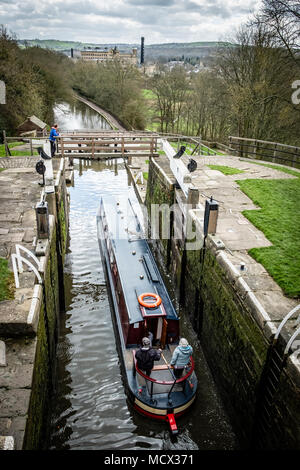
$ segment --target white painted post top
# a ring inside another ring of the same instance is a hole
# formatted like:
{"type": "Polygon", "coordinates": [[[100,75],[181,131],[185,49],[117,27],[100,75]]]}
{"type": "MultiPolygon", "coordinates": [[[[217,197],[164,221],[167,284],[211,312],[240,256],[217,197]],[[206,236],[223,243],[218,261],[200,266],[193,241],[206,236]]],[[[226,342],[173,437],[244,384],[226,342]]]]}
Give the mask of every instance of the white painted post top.
{"type": "MultiPolygon", "coordinates": [[[[50,159],[48,160],[44,160],[45,169],[46,167],[44,178],[45,176],[45,192],[48,193],[52,193],[55,191],[54,186],[54,180],[53,171],[52,160],[50,159]]],[[[51,152],[50,143],[51,142],[47,141],[43,144],[43,149],[49,157],[50,155],[51,157],[51,152]]]]}
{"type": "Polygon", "coordinates": [[[170,167],[177,181],[185,195],[187,196],[189,188],[193,186],[191,182],[191,177],[189,172],[183,162],[179,159],[175,159],[173,158],[176,152],[168,141],[164,139],[158,139],[162,144],[163,149],[170,162],[170,167]]]}
{"type": "Polygon", "coordinates": [[[5,367],[7,366],[6,357],[6,349],[5,342],[0,340],[0,367],[5,367]]]}

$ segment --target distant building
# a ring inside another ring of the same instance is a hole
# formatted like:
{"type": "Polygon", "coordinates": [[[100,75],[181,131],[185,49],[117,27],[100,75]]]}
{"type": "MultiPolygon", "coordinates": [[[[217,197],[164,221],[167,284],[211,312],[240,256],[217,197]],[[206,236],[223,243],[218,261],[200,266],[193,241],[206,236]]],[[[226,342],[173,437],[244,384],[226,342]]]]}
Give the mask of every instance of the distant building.
{"type": "Polygon", "coordinates": [[[19,135],[26,135],[30,134],[33,136],[41,137],[47,135],[47,124],[42,121],[34,115],[28,117],[23,123],[18,126],[18,131],[19,135]]]}
{"type": "Polygon", "coordinates": [[[172,70],[175,67],[180,67],[178,66],[184,67],[185,65],[184,61],[170,61],[165,65],[170,69],[168,70],[172,70]]]}
{"type": "Polygon", "coordinates": [[[104,62],[110,60],[117,59],[124,63],[128,63],[132,65],[137,65],[137,48],[132,49],[132,53],[121,53],[117,48],[113,48],[109,50],[86,50],[80,51],[81,57],[84,61],[104,62]]]}
{"type": "Polygon", "coordinates": [[[144,72],[147,76],[151,77],[158,73],[158,68],[157,64],[146,64],[148,65],[144,65],[144,72]]]}

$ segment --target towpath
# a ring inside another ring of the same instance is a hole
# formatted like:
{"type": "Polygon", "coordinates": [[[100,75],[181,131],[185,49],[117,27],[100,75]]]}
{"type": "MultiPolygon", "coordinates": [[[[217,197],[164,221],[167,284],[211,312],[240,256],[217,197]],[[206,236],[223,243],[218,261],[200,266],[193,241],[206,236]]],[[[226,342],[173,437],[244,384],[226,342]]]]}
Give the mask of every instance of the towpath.
{"type": "MultiPolygon", "coordinates": [[[[0,436],[0,449],[11,445],[12,436],[14,448],[18,450],[22,448],[30,400],[37,341],[37,337],[32,336],[28,321],[35,293],[34,286],[36,282],[34,273],[27,270],[19,276],[20,288],[15,291],[13,299],[0,301],[0,341],[1,345],[0,363],[0,436]],[[6,363],[1,363],[3,359],[6,363]]],[[[36,162],[41,158],[32,156],[30,157],[6,157],[0,158],[0,257],[8,260],[10,269],[12,269],[11,254],[15,252],[15,244],[20,244],[34,253],[34,242],[37,237],[35,206],[41,199],[41,189],[42,176],[37,174],[35,168],[36,162]]],[[[59,167],[59,160],[53,160],[54,169],[59,167]]]]}

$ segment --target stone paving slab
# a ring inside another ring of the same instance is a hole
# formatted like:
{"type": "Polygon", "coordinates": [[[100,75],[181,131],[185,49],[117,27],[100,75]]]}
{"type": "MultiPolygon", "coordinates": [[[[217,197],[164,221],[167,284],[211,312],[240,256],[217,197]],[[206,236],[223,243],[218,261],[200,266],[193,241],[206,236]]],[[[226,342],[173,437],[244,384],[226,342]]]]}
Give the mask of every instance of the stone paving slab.
{"type": "MultiPolygon", "coordinates": [[[[133,157],[132,156],[131,163],[127,165],[128,170],[131,175],[132,179],[134,179],[135,180],[140,172],[144,173],[144,172],[148,173],[149,169],[149,163],[146,163],[147,158],[133,157]]],[[[136,184],[134,185],[138,198],[141,203],[144,203],[145,201],[147,185],[147,181],[144,177],[144,181],[143,185],[141,181],[139,178],[136,184]]]]}
{"type": "Polygon", "coordinates": [[[35,205],[40,200],[41,188],[39,184],[41,177],[35,172],[35,165],[39,157],[10,157],[0,159],[0,166],[7,169],[0,174],[0,256],[8,258],[11,265],[10,255],[15,252],[15,246],[18,242],[27,248],[32,249],[32,244],[36,234],[35,205]]]}
{"type": "MultiPolygon", "coordinates": [[[[13,437],[16,449],[22,449],[31,392],[37,338],[36,337],[37,322],[42,289],[40,285],[36,285],[36,276],[25,267],[23,273],[19,275],[20,288],[16,290],[14,299],[0,302],[0,340],[5,342],[6,366],[0,367],[0,439],[4,445],[5,440],[3,436],[13,437]]],[[[0,158],[0,168],[6,168],[0,175],[0,256],[8,259],[12,268],[10,255],[15,252],[15,245],[19,243],[34,253],[33,241],[37,237],[35,206],[41,198],[41,176],[36,173],[35,166],[40,157],[12,157],[10,158],[0,158]]],[[[53,166],[58,167],[60,162],[53,162],[53,166]]]]}
{"type": "Polygon", "coordinates": [[[1,389],[0,387],[0,418],[11,418],[23,416],[25,417],[28,413],[31,389],[15,389],[13,394],[11,390],[1,389]]]}
{"type": "Polygon", "coordinates": [[[5,338],[6,352],[6,356],[7,366],[0,368],[0,382],[2,387],[13,390],[13,389],[26,388],[30,389],[32,385],[33,368],[35,356],[36,339],[22,338],[18,339],[14,338],[5,338]]]}
{"type": "Polygon", "coordinates": [[[0,436],[0,450],[6,450],[4,451],[11,450],[15,450],[15,442],[13,436],[0,436]]]}
{"type": "Polygon", "coordinates": [[[277,179],[289,179],[295,177],[274,169],[250,162],[241,161],[238,157],[224,156],[216,156],[206,157],[195,156],[198,166],[197,170],[193,174],[193,184],[200,190],[200,203],[204,205],[207,198],[212,197],[219,202],[219,212],[217,228],[218,235],[230,250],[243,250],[258,247],[264,247],[271,246],[270,242],[261,231],[255,227],[242,215],[241,211],[260,209],[240,189],[236,181],[240,179],[258,178],[277,179]],[[244,173],[232,175],[225,175],[219,171],[210,169],[207,165],[214,165],[227,166],[243,170],[244,173]]]}
{"type": "MultiPolygon", "coordinates": [[[[35,166],[39,157],[25,157],[23,158],[17,157],[5,158],[0,158],[0,167],[6,168],[0,175],[0,256],[8,259],[10,268],[12,269],[11,259],[10,255],[15,252],[15,245],[20,244],[34,252],[33,242],[37,235],[36,230],[36,220],[35,207],[41,196],[42,187],[38,184],[41,180],[41,176],[36,173],[35,166]]],[[[16,291],[14,300],[0,302],[0,334],[4,335],[8,337],[11,335],[34,334],[33,326],[27,324],[28,314],[29,313],[33,296],[33,289],[35,282],[35,276],[25,268],[24,273],[19,276],[20,284],[20,288],[16,291]]]]}
{"type": "Polygon", "coordinates": [[[234,266],[238,269],[243,279],[272,320],[277,323],[293,308],[298,304],[298,300],[285,297],[281,289],[268,273],[263,266],[248,255],[247,250],[256,247],[266,247],[272,245],[262,232],[253,225],[242,215],[241,211],[259,209],[240,189],[235,180],[252,179],[294,179],[295,177],[281,171],[259,165],[254,162],[242,161],[237,157],[225,156],[206,157],[200,162],[201,157],[195,158],[198,163],[198,168],[193,182],[196,186],[199,179],[200,203],[204,205],[207,195],[212,195],[216,200],[220,201],[217,228],[217,235],[225,245],[226,255],[234,266]],[[208,164],[224,166],[241,169],[245,172],[233,175],[225,175],[215,170],[207,169],[208,164]],[[211,185],[205,186],[203,175],[212,177],[219,182],[214,192],[210,194],[211,185]],[[245,269],[240,271],[241,263],[245,263],[245,269]]]}
{"type": "MultiPolygon", "coordinates": [[[[5,436],[13,436],[14,441],[16,450],[22,450],[23,440],[26,427],[26,423],[27,421],[26,417],[16,417],[14,418],[0,418],[0,435],[5,436]]],[[[0,445],[0,450],[2,449],[0,445]]]]}

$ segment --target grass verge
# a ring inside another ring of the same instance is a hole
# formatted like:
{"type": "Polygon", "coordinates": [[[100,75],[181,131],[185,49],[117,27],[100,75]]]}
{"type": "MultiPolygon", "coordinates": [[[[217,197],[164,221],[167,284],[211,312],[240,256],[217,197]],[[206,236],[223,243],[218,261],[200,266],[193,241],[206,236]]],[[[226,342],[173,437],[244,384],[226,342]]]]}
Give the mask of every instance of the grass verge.
{"type": "Polygon", "coordinates": [[[243,173],[245,172],[243,170],[231,167],[218,165],[207,165],[210,169],[215,170],[217,170],[221,172],[225,175],[231,175],[243,173]]]}
{"type": "MultiPolygon", "coordinates": [[[[11,150],[11,156],[31,156],[31,154],[30,150],[11,150]]],[[[4,144],[0,144],[0,158],[6,156],[5,151],[5,146],[4,144]]],[[[23,145],[23,143],[13,142],[11,143],[9,143],[8,146],[10,149],[17,146],[22,145],[23,145]]],[[[38,156],[38,152],[34,150],[33,154],[38,156]]]]}
{"type": "Polygon", "coordinates": [[[13,274],[9,269],[8,266],[8,262],[5,258],[0,258],[0,301],[11,299],[13,298],[13,283],[14,279],[13,274]]]}
{"type": "Polygon", "coordinates": [[[247,210],[242,212],[250,222],[263,232],[273,245],[270,247],[249,249],[249,254],[257,261],[262,264],[288,297],[296,298],[300,296],[300,208],[299,204],[300,196],[300,177],[295,179],[273,180],[241,180],[237,181],[241,189],[246,195],[252,199],[254,203],[262,208],[258,210],[247,210]]]}
{"type": "Polygon", "coordinates": [[[287,167],[284,167],[276,165],[264,163],[255,162],[255,164],[263,166],[277,170],[281,171],[288,174],[298,177],[300,177],[300,172],[298,172],[287,167]]]}

